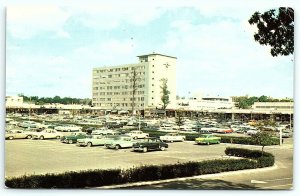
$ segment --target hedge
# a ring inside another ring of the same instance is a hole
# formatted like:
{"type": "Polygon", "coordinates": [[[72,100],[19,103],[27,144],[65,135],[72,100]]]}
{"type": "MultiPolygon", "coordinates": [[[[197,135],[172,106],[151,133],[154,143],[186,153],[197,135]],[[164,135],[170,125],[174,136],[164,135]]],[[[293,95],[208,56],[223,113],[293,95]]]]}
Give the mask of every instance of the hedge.
{"type": "Polygon", "coordinates": [[[245,157],[241,159],[220,159],[197,162],[190,162],[165,165],[149,165],[131,168],[124,170],[119,169],[99,170],[90,170],[74,172],[67,172],[59,174],[53,174],[35,175],[7,178],[5,181],[5,185],[10,188],[76,188],[95,187],[99,187],[108,185],[121,184],[133,182],[158,180],[175,178],[180,177],[188,177],[198,175],[209,174],[247,169],[252,169],[271,166],[274,164],[274,156],[268,152],[263,154],[259,151],[234,148],[226,148],[225,154],[241,157],[245,157]]]}
{"type": "MultiPolygon", "coordinates": [[[[224,143],[231,143],[238,144],[255,145],[260,145],[251,137],[242,137],[226,136],[221,136],[221,142],[224,143]]],[[[271,145],[279,145],[280,142],[279,138],[272,138],[271,141],[272,139],[271,145]]]]}
{"type": "Polygon", "coordinates": [[[240,148],[232,148],[228,147],[227,149],[226,147],[225,154],[227,155],[240,157],[249,158],[255,160],[256,160],[258,169],[259,168],[273,166],[275,162],[275,158],[274,157],[271,153],[263,152],[259,150],[252,150],[240,148]]]}
{"type": "MultiPolygon", "coordinates": [[[[251,145],[260,145],[251,137],[242,137],[230,136],[222,135],[221,138],[221,142],[224,143],[242,144],[251,145]]],[[[165,132],[157,131],[143,131],[150,134],[148,135],[151,137],[158,137],[162,136],[166,134],[165,132]]],[[[199,137],[199,134],[195,133],[190,133],[186,134],[182,134],[186,136],[186,140],[189,141],[195,141],[195,138],[199,137]]],[[[279,145],[279,138],[272,138],[272,142],[271,145],[279,145]]]]}

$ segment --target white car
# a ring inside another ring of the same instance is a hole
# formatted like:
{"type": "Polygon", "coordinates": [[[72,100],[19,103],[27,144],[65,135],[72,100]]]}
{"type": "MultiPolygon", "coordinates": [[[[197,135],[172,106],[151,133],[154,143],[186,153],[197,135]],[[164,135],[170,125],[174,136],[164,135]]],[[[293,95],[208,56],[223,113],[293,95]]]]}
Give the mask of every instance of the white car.
{"type": "Polygon", "coordinates": [[[132,131],[126,134],[127,135],[128,135],[132,137],[134,139],[140,139],[149,137],[149,134],[148,133],[144,133],[141,131],[132,131]]]}
{"type": "Polygon", "coordinates": [[[254,135],[258,133],[258,130],[254,129],[251,129],[247,131],[247,134],[250,135],[254,135]]]}
{"type": "Polygon", "coordinates": [[[30,139],[30,135],[29,137],[28,134],[22,130],[19,130],[16,129],[12,130],[6,131],[5,135],[5,139],[10,139],[8,140],[17,139],[28,139],[26,138],[30,139]]]}
{"type": "Polygon", "coordinates": [[[24,121],[20,123],[17,125],[23,128],[37,128],[37,127],[39,123],[32,121],[24,121]]]}
{"type": "Polygon", "coordinates": [[[32,139],[42,139],[40,140],[47,139],[54,139],[54,138],[58,139],[64,136],[63,135],[63,134],[53,129],[44,129],[44,130],[40,132],[36,132],[36,133],[32,135],[32,139]]]}
{"type": "Polygon", "coordinates": [[[160,139],[165,142],[181,141],[181,142],[185,140],[186,138],[187,137],[183,135],[179,135],[178,133],[169,133],[164,136],[160,136],[160,139]]]}
{"type": "Polygon", "coordinates": [[[96,129],[98,130],[93,130],[91,134],[92,135],[116,135],[118,132],[112,130],[106,129],[96,129]]]}
{"type": "Polygon", "coordinates": [[[54,128],[55,130],[65,132],[80,131],[82,130],[82,127],[70,124],[66,125],[64,125],[58,126],[54,128]]]}

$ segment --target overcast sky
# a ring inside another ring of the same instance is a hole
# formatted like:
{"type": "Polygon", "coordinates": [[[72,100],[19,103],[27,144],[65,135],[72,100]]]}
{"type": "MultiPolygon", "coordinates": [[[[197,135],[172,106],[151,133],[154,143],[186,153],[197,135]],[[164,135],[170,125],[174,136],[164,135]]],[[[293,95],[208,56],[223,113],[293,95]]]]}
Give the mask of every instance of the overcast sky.
{"type": "Polygon", "coordinates": [[[245,6],[241,7],[219,6],[175,6],[169,7],[133,6],[123,7],[104,5],[100,6],[86,5],[72,7],[52,5],[53,6],[12,6],[7,8],[6,79],[6,95],[15,95],[22,93],[28,96],[36,95],[42,97],[58,95],[62,97],[67,96],[81,98],[91,98],[92,92],[92,68],[96,67],[134,63],[139,62],[136,56],[155,52],[177,57],[177,95],[186,96],[190,93],[200,92],[204,95],[236,96],[243,95],[257,96],[264,95],[280,98],[293,97],[293,56],[283,57],[272,57],[268,47],[259,45],[253,38],[254,27],[249,25],[247,21],[255,11],[266,11],[273,7],[259,6],[245,6]]]}

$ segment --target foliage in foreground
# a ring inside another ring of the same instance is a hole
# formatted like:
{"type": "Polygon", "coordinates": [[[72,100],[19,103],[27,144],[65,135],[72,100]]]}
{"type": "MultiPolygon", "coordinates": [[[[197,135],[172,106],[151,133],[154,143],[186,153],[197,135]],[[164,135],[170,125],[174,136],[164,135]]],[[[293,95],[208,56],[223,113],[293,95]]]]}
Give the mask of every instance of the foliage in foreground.
{"type": "Polygon", "coordinates": [[[231,171],[247,169],[252,169],[271,166],[274,165],[274,156],[268,152],[263,154],[259,151],[236,148],[226,148],[225,154],[244,158],[238,159],[220,159],[197,162],[190,162],[165,165],[149,165],[131,168],[124,170],[119,169],[99,170],[90,170],[74,172],[68,172],[57,174],[34,175],[10,178],[6,179],[5,185],[10,188],[74,188],[97,187],[108,185],[129,183],[132,182],[147,181],[167,179],[182,177],[188,177],[198,175],[210,174],[231,171]]]}

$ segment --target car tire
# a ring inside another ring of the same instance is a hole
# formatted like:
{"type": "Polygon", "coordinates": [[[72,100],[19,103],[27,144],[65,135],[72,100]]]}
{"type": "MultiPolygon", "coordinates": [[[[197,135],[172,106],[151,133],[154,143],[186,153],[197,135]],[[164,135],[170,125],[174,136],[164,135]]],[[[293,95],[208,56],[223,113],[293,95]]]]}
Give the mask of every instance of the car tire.
{"type": "Polygon", "coordinates": [[[73,140],[68,140],[68,144],[73,144],[73,140]]]}
{"type": "Polygon", "coordinates": [[[87,147],[92,147],[93,146],[91,142],[88,142],[87,145],[87,147]]]}
{"type": "Polygon", "coordinates": [[[120,145],[116,145],[115,148],[117,150],[119,150],[121,148],[120,145]]]}
{"type": "Polygon", "coordinates": [[[33,136],[29,135],[25,138],[30,139],[32,139],[32,137],[33,136]]]}
{"type": "Polygon", "coordinates": [[[165,151],[167,149],[164,147],[160,147],[161,152],[162,151],[165,151]]]}
{"type": "Polygon", "coordinates": [[[132,138],[135,140],[139,138],[137,137],[132,138]]]}
{"type": "Polygon", "coordinates": [[[39,138],[40,140],[44,140],[44,136],[40,136],[39,138]]]}
{"type": "Polygon", "coordinates": [[[147,147],[143,147],[143,151],[145,154],[148,150],[148,148],[147,147]]]}
{"type": "Polygon", "coordinates": [[[13,140],[14,138],[15,137],[11,136],[7,138],[10,140],[13,140]]]}

